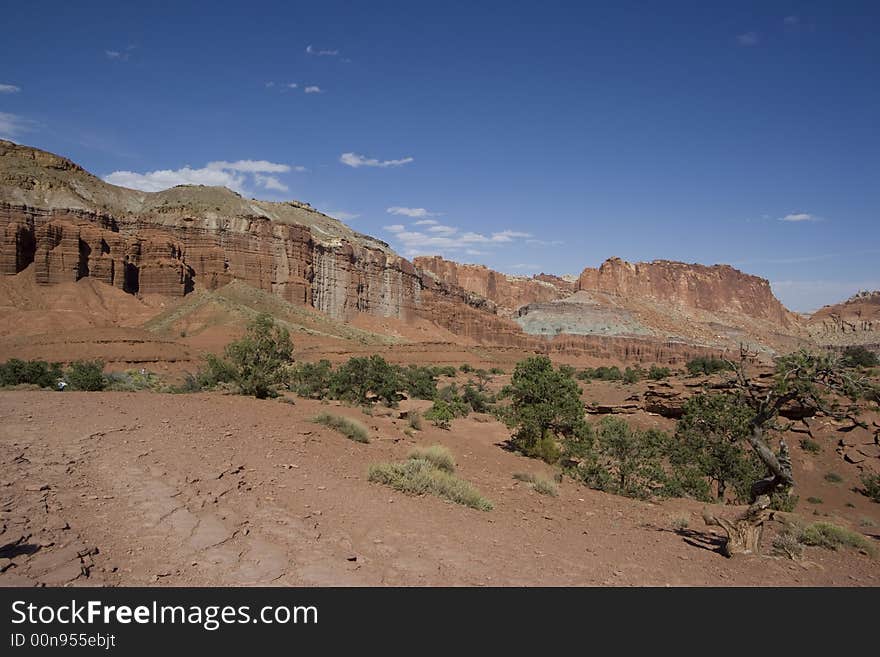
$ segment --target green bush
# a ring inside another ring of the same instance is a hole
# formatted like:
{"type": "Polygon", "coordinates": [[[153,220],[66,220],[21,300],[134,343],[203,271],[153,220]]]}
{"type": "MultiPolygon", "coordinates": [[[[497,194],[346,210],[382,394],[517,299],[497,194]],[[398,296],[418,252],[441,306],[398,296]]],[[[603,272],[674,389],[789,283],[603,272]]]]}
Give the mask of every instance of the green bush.
{"type": "Polygon", "coordinates": [[[577,378],[581,380],[588,381],[594,380],[615,381],[623,380],[624,376],[620,369],[616,366],[607,367],[602,366],[597,368],[587,368],[577,374],[577,378]]]}
{"type": "Polygon", "coordinates": [[[835,472],[828,472],[823,478],[830,483],[840,483],[843,481],[843,477],[839,474],[835,472]]]}
{"type": "Polygon", "coordinates": [[[71,363],[65,373],[65,379],[71,389],[85,391],[102,391],[106,386],[106,380],[103,374],[104,363],[100,360],[92,361],[75,361],[71,363]]]}
{"type": "Polygon", "coordinates": [[[751,411],[733,394],[696,394],[685,403],[682,416],[677,425],[675,439],[669,446],[669,461],[673,469],[672,487],[677,493],[708,501],[709,488],[700,484],[699,479],[704,478],[710,486],[715,488],[715,496],[720,502],[725,499],[728,488],[732,488],[739,503],[749,502],[751,483],[763,477],[763,468],[744,440],[750,431],[751,411]]]}
{"type": "Polygon", "coordinates": [[[863,346],[850,346],[845,349],[843,355],[842,364],[846,367],[854,368],[857,367],[874,367],[880,365],[880,360],[877,354],[863,346]]]}
{"type": "Polygon", "coordinates": [[[366,427],[358,421],[338,415],[327,413],[323,413],[313,418],[313,422],[326,426],[335,430],[354,441],[362,443],[369,443],[368,431],[366,427]]]}
{"type": "Polygon", "coordinates": [[[466,363],[465,364],[460,365],[459,370],[464,373],[470,373],[474,371],[474,367],[466,363]]]}
{"type": "Polygon", "coordinates": [[[457,376],[457,369],[453,366],[435,366],[433,369],[436,377],[443,376],[449,378],[453,378],[457,376]]]}
{"type": "Polygon", "coordinates": [[[271,316],[265,313],[259,315],[249,324],[244,337],[227,345],[223,358],[213,355],[206,356],[207,370],[201,374],[200,381],[206,387],[212,387],[222,383],[231,383],[236,385],[240,394],[263,398],[278,396],[275,387],[284,383],[292,357],[293,347],[287,330],[275,324],[271,316]]]}
{"type": "Polygon", "coordinates": [[[424,413],[424,418],[430,421],[437,427],[443,429],[449,429],[451,425],[451,421],[455,419],[456,415],[451,404],[443,399],[437,398],[430,409],[424,413]]]}
{"type": "Polygon", "coordinates": [[[629,384],[633,384],[638,382],[642,378],[642,373],[640,369],[636,368],[631,368],[627,367],[623,375],[623,379],[625,383],[629,384]]]}
{"type": "Polygon", "coordinates": [[[450,451],[445,447],[441,445],[434,445],[429,447],[418,447],[413,449],[408,456],[409,459],[421,459],[427,461],[438,469],[451,473],[455,472],[456,466],[454,457],[450,451]]]}
{"type": "Polygon", "coordinates": [[[686,363],[686,368],[690,375],[709,375],[718,372],[732,369],[731,364],[726,360],[714,357],[704,356],[692,359],[686,363]]]}
{"type": "Polygon", "coordinates": [[[338,368],[332,377],[330,393],[333,397],[361,405],[369,405],[378,401],[390,407],[394,407],[401,398],[404,385],[397,368],[391,365],[379,355],[373,355],[369,357],[354,357],[338,368]]]}
{"type": "Polygon", "coordinates": [[[409,367],[399,369],[399,375],[402,380],[404,389],[411,398],[430,400],[434,398],[437,392],[437,376],[435,368],[425,367],[421,367],[414,365],[407,366],[409,367]]]}
{"type": "Polygon", "coordinates": [[[489,371],[490,374],[495,375],[504,375],[505,371],[501,368],[497,367],[492,367],[489,371]]]}
{"type": "Polygon", "coordinates": [[[461,398],[462,402],[468,405],[473,412],[480,413],[486,413],[490,411],[492,401],[491,398],[482,392],[475,386],[469,383],[462,388],[461,398]]]}
{"type": "Polygon", "coordinates": [[[61,366],[57,363],[50,364],[44,361],[23,361],[19,359],[12,359],[0,365],[0,386],[13,386],[25,384],[36,385],[45,388],[57,389],[57,385],[62,376],[61,366]]]}
{"type": "Polygon", "coordinates": [[[407,417],[408,425],[411,429],[418,430],[422,430],[422,415],[418,411],[409,411],[407,417]]]}
{"type": "Polygon", "coordinates": [[[574,440],[585,430],[585,410],[580,398],[580,390],[575,380],[566,372],[554,369],[550,359],[544,356],[536,356],[517,363],[510,384],[501,392],[501,397],[512,401],[510,405],[501,416],[513,431],[510,443],[513,447],[528,456],[539,457],[551,463],[558,459],[560,453],[556,445],[557,440],[574,440]]]}
{"type": "Polygon", "coordinates": [[[862,482],[864,486],[863,493],[874,501],[876,502],[880,502],[880,474],[872,473],[867,473],[862,476],[862,482]]]}
{"type": "Polygon", "coordinates": [[[382,463],[371,466],[368,475],[369,481],[383,484],[410,495],[432,494],[478,510],[489,511],[493,508],[492,502],[482,496],[479,491],[468,482],[461,479],[451,472],[437,468],[433,463],[421,458],[411,458],[401,463],[382,463]]]}
{"type": "Polygon", "coordinates": [[[811,496],[807,498],[807,502],[818,505],[823,503],[823,499],[815,496],[811,496]]]}
{"type": "Polygon", "coordinates": [[[652,365],[648,372],[648,377],[652,380],[662,380],[668,378],[671,374],[671,370],[667,367],[661,367],[656,365],[652,365]]]}
{"type": "Polygon", "coordinates": [[[301,397],[312,399],[324,399],[328,397],[333,377],[332,365],[329,360],[323,359],[316,363],[306,362],[300,363],[294,367],[289,376],[289,386],[291,390],[301,397]]]}
{"type": "Polygon", "coordinates": [[[581,461],[573,473],[592,488],[630,497],[646,499],[656,494],[662,494],[668,477],[662,466],[662,457],[665,443],[668,439],[663,433],[654,430],[644,431],[634,430],[622,419],[608,416],[602,419],[596,427],[591,447],[578,453],[581,461]]]}

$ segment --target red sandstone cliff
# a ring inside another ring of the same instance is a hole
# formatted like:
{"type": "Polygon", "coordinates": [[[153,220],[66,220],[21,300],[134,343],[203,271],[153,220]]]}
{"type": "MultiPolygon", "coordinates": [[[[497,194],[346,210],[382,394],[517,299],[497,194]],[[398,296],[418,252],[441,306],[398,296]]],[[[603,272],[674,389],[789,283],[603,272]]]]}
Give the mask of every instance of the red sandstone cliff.
{"type": "Polygon", "coordinates": [[[770,321],[782,328],[789,328],[798,322],[795,315],[786,309],[773,295],[768,280],[744,273],[728,265],[709,266],[661,260],[645,263],[630,263],[618,258],[610,258],[597,269],[585,268],[577,282],[577,291],[600,292],[633,299],[653,300],[688,308],[741,315],[750,318],[770,321]]]}
{"type": "Polygon", "coordinates": [[[556,276],[541,274],[531,277],[513,276],[494,271],[482,265],[462,264],[447,260],[439,256],[416,257],[413,262],[419,268],[433,274],[439,279],[461,287],[466,290],[494,302],[503,314],[510,315],[522,306],[530,303],[549,301],[562,298],[572,293],[575,288],[575,283],[556,276]]]}

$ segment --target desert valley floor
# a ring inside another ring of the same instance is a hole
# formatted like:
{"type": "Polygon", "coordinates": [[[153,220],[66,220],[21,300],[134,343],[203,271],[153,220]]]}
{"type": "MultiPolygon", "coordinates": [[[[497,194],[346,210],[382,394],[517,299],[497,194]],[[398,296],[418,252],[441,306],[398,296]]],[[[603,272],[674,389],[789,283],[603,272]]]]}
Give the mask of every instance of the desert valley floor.
{"type": "MultiPolygon", "coordinates": [[[[547,466],[502,449],[507,429],[492,419],[476,416],[456,421],[452,432],[429,427],[408,438],[396,410],[366,418],[359,409],[340,407],[332,410],[363,420],[370,427],[371,443],[361,445],[308,420],[328,405],[296,398],[295,405],[219,394],[88,393],[0,392],[0,499],[5,549],[0,585],[812,585],[877,586],[880,576],[877,560],[852,550],[830,551],[810,547],[801,562],[773,556],[740,556],[729,560],[717,553],[718,539],[700,520],[704,504],[679,499],[648,503],[605,494],[564,480],[557,498],[542,496],[512,478],[512,472],[539,471],[547,466]],[[482,512],[429,497],[410,497],[366,480],[369,463],[404,457],[414,445],[445,444],[456,455],[460,472],[496,503],[493,512],[482,512]]],[[[822,494],[832,514],[880,524],[879,506],[843,488],[827,484],[822,494]]],[[[827,453],[817,464],[809,463],[806,471],[842,467],[839,456],[827,453]]],[[[795,463],[803,471],[806,456],[795,463]]]]}

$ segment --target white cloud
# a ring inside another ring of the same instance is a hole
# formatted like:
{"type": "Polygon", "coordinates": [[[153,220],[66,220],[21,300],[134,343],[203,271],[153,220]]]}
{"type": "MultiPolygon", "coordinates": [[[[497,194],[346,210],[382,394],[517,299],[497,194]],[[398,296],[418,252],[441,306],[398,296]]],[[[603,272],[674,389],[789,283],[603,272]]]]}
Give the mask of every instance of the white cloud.
{"type": "Polygon", "coordinates": [[[276,176],[265,176],[261,174],[255,174],[254,178],[257,185],[261,186],[268,190],[271,190],[285,192],[289,191],[288,186],[280,181],[276,176]]]}
{"type": "Polygon", "coordinates": [[[814,222],[821,221],[821,218],[808,213],[791,213],[777,219],[780,221],[787,222],[814,222]]]}
{"type": "Polygon", "coordinates": [[[744,33],[737,36],[737,42],[742,46],[748,47],[757,45],[759,41],[759,37],[757,33],[753,31],[749,31],[751,32],[744,33]]]}
{"type": "MultiPolygon", "coordinates": [[[[529,233],[511,230],[506,230],[485,234],[471,231],[461,232],[455,227],[432,222],[425,230],[405,227],[402,223],[382,227],[388,232],[393,234],[392,240],[398,244],[405,255],[410,256],[438,253],[462,251],[469,255],[484,255],[484,251],[476,250],[476,246],[494,246],[511,243],[525,237],[532,237],[529,233]]],[[[414,227],[423,222],[415,222],[414,227]]]]}
{"type": "Polygon", "coordinates": [[[304,90],[305,93],[308,94],[323,93],[322,89],[319,86],[313,85],[309,86],[306,86],[304,90]]]}
{"type": "Polygon", "coordinates": [[[298,88],[298,83],[292,83],[287,83],[286,86],[287,88],[294,89],[298,88]]]}
{"type": "Polygon", "coordinates": [[[427,228],[428,232],[439,234],[444,234],[448,235],[456,233],[457,229],[454,227],[443,225],[433,225],[427,228]]]}
{"type": "MultiPolygon", "coordinates": [[[[406,216],[413,218],[421,218],[434,216],[438,216],[440,213],[430,212],[424,208],[413,208],[407,207],[394,206],[386,208],[386,212],[390,214],[406,216]]],[[[432,224],[437,222],[432,220],[418,221],[415,225],[432,224]]]]}
{"type": "Polygon", "coordinates": [[[20,92],[21,88],[18,86],[10,84],[0,84],[0,93],[6,93],[11,94],[20,92]]]}
{"type": "Polygon", "coordinates": [[[431,219],[424,219],[422,220],[417,221],[412,224],[418,226],[425,225],[435,225],[439,223],[437,220],[431,219]]]}
{"type": "Polygon", "coordinates": [[[409,157],[405,157],[400,159],[390,160],[380,160],[363,156],[353,152],[342,153],[339,159],[341,163],[354,168],[365,167],[375,167],[384,168],[400,166],[413,162],[415,158],[409,157]]]}
{"type": "Polygon", "coordinates": [[[339,55],[339,49],[332,49],[323,50],[315,49],[312,45],[308,45],[305,50],[307,54],[318,56],[335,56],[339,55]]]}
{"type": "Polygon", "coordinates": [[[275,86],[275,82],[273,81],[269,81],[264,83],[266,88],[271,88],[275,86]]]}
{"type": "Polygon", "coordinates": [[[33,121],[16,114],[0,112],[0,137],[11,139],[21,134],[35,129],[37,124],[33,121]]]}
{"type": "Polygon", "coordinates": [[[239,160],[234,162],[222,161],[209,162],[204,168],[193,168],[188,165],[176,170],[158,170],[141,173],[129,171],[115,171],[104,177],[104,180],[112,184],[144,191],[154,192],[185,184],[217,186],[223,186],[246,196],[251,196],[247,182],[269,191],[288,192],[288,186],[275,176],[266,174],[290,172],[290,165],[270,162],[265,160],[239,160]]]}
{"type": "Polygon", "coordinates": [[[560,240],[551,240],[551,241],[536,239],[527,239],[525,243],[529,245],[540,246],[560,246],[564,244],[564,241],[560,240]]]}
{"type": "Polygon", "coordinates": [[[222,161],[209,162],[206,167],[210,169],[229,170],[240,172],[259,173],[283,173],[288,172],[292,169],[289,165],[275,163],[264,160],[239,160],[234,162],[222,161]]]}

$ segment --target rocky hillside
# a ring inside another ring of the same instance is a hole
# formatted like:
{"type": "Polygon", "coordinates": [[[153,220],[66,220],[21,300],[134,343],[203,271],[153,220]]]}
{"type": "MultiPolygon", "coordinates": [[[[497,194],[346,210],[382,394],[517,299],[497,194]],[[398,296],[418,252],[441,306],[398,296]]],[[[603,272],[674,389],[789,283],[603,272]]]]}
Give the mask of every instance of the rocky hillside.
{"type": "Polygon", "coordinates": [[[880,291],[866,291],[855,295],[843,303],[823,307],[807,320],[808,329],[812,337],[821,345],[836,346],[863,345],[880,350],[880,291]]]}
{"type": "Polygon", "coordinates": [[[424,318],[477,341],[489,337],[500,345],[528,342],[514,322],[496,316],[494,303],[422,272],[392,251],[386,243],[360,233],[298,201],[276,203],[247,199],[222,187],[180,186],[160,192],[142,192],[107,184],[67,159],[36,149],[0,140],[0,274],[13,275],[33,266],[37,284],[48,285],[91,278],[133,294],[180,297],[200,289],[214,290],[235,280],[277,295],[290,302],[312,307],[346,322],[359,313],[401,319],[424,318]]]}

